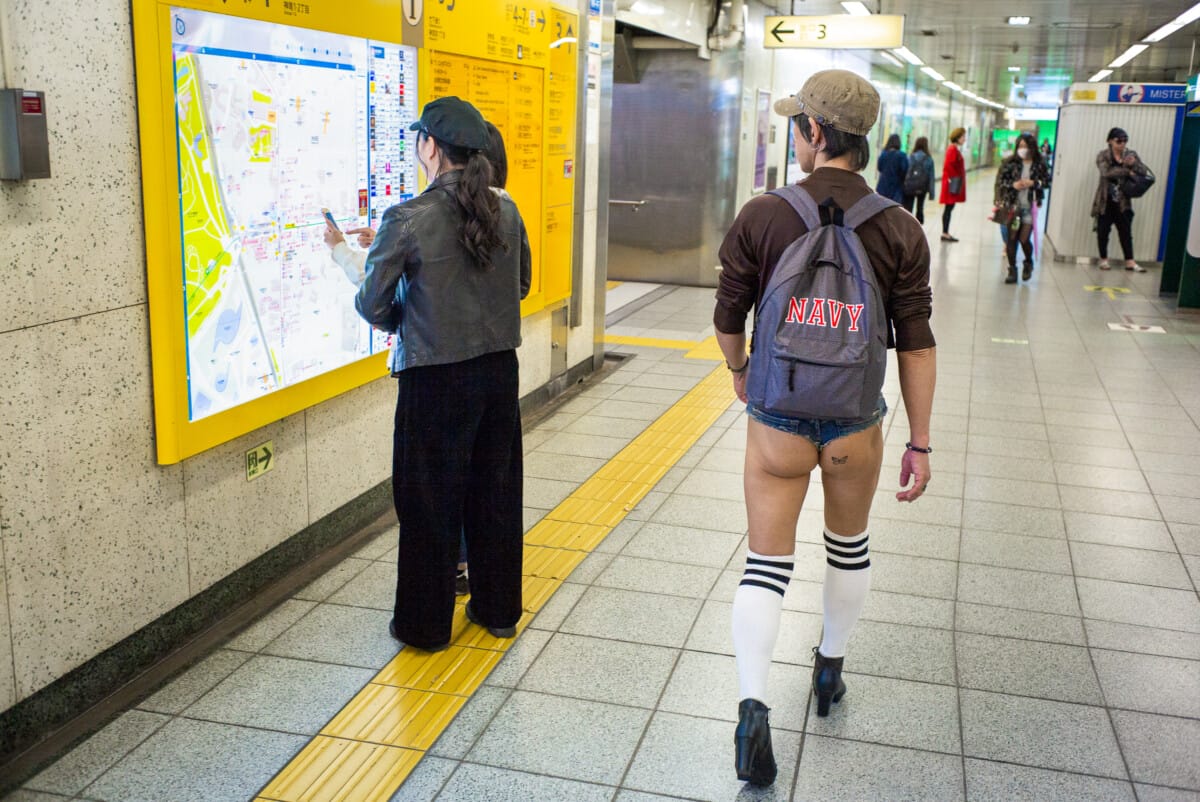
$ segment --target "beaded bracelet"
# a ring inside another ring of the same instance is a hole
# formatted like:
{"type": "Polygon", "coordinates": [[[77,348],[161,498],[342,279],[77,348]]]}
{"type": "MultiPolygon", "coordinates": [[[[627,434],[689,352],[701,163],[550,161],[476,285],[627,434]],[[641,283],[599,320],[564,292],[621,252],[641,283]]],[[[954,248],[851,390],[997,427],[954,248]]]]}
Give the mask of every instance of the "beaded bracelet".
{"type": "Polygon", "coordinates": [[[906,449],[912,451],[923,454],[931,454],[933,450],[931,447],[927,447],[923,448],[921,447],[915,446],[910,442],[906,442],[906,449]]]}

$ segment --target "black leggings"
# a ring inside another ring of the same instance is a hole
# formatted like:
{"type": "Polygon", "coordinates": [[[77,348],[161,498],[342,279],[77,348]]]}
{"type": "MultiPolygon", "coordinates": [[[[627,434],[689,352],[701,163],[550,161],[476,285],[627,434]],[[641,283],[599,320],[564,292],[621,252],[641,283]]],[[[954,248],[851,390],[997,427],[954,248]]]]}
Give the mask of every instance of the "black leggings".
{"type": "Polygon", "coordinates": [[[951,218],[955,204],[945,205],[942,217],[943,234],[949,234],[949,227],[951,218]]]}
{"type": "Polygon", "coordinates": [[[1134,254],[1131,230],[1133,214],[1132,210],[1121,212],[1118,204],[1110,200],[1106,204],[1105,212],[1097,219],[1097,231],[1099,254],[1101,259],[1108,259],[1108,245],[1111,226],[1115,224],[1125,260],[1134,260],[1134,254]]]}
{"type": "Polygon", "coordinates": [[[1006,253],[1009,267],[1015,269],[1016,265],[1016,255],[1018,242],[1020,244],[1026,264],[1032,264],[1032,224],[1022,224],[1017,232],[1010,230],[1006,242],[1006,253]]]}
{"type": "Polygon", "coordinates": [[[915,214],[917,221],[923,225],[925,221],[924,214],[924,207],[926,196],[925,192],[915,196],[906,194],[904,197],[904,207],[909,213],[913,213],[915,202],[916,212],[915,214]]]}

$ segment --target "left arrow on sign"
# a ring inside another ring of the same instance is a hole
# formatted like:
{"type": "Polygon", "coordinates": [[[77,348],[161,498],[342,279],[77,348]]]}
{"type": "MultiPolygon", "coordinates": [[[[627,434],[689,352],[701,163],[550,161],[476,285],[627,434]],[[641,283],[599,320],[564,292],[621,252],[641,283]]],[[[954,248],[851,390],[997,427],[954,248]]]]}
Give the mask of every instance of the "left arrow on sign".
{"type": "Polygon", "coordinates": [[[792,29],[783,29],[784,22],[781,19],[770,32],[775,36],[777,42],[783,43],[783,35],[790,35],[796,32],[792,29]]]}

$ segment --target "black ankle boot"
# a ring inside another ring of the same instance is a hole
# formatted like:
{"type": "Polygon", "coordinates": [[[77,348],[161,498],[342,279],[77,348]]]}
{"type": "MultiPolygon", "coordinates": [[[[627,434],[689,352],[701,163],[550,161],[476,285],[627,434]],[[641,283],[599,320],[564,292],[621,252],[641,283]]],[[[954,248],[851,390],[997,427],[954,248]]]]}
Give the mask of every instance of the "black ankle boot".
{"type": "Polygon", "coordinates": [[[817,716],[822,717],[828,716],[831,703],[838,703],[846,691],[846,687],[841,678],[844,658],[829,658],[822,655],[818,647],[814,647],[813,691],[818,701],[817,716]]]}
{"type": "Polygon", "coordinates": [[[1027,281],[1031,278],[1033,270],[1033,262],[1028,260],[1024,262],[1022,274],[1022,279],[1027,281]]]}
{"type": "Polygon", "coordinates": [[[768,717],[768,708],[760,701],[753,699],[745,699],[739,703],[739,721],[735,734],[735,744],[736,752],[735,763],[738,779],[755,785],[764,786],[770,785],[775,781],[777,770],[772,748],[768,717]]]}
{"type": "Polygon", "coordinates": [[[1015,266],[1008,266],[1005,281],[1006,284],[1015,284],[1017,281],[1017,274],[1015,266]]]}

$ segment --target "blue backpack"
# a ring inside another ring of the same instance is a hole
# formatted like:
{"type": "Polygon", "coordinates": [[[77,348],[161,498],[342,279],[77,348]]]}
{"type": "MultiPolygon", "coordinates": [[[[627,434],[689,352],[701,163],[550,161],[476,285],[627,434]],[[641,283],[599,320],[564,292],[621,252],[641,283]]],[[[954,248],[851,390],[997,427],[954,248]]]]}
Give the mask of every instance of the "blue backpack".
{"type": "Polygon", "coordinates": [[[791,185],[771,191],[793,206],[809,230],[784,250],[757,304],[747,385],[749,403],[772,414],[803,418],[858,420],[869,418],[877,408],[886,368],[887,320],[883,298],[868,257],[855,229],[878,213],[898,204],[872,192],[844,213],[829,201],[819,206],[801,186],[791,185]]]}

